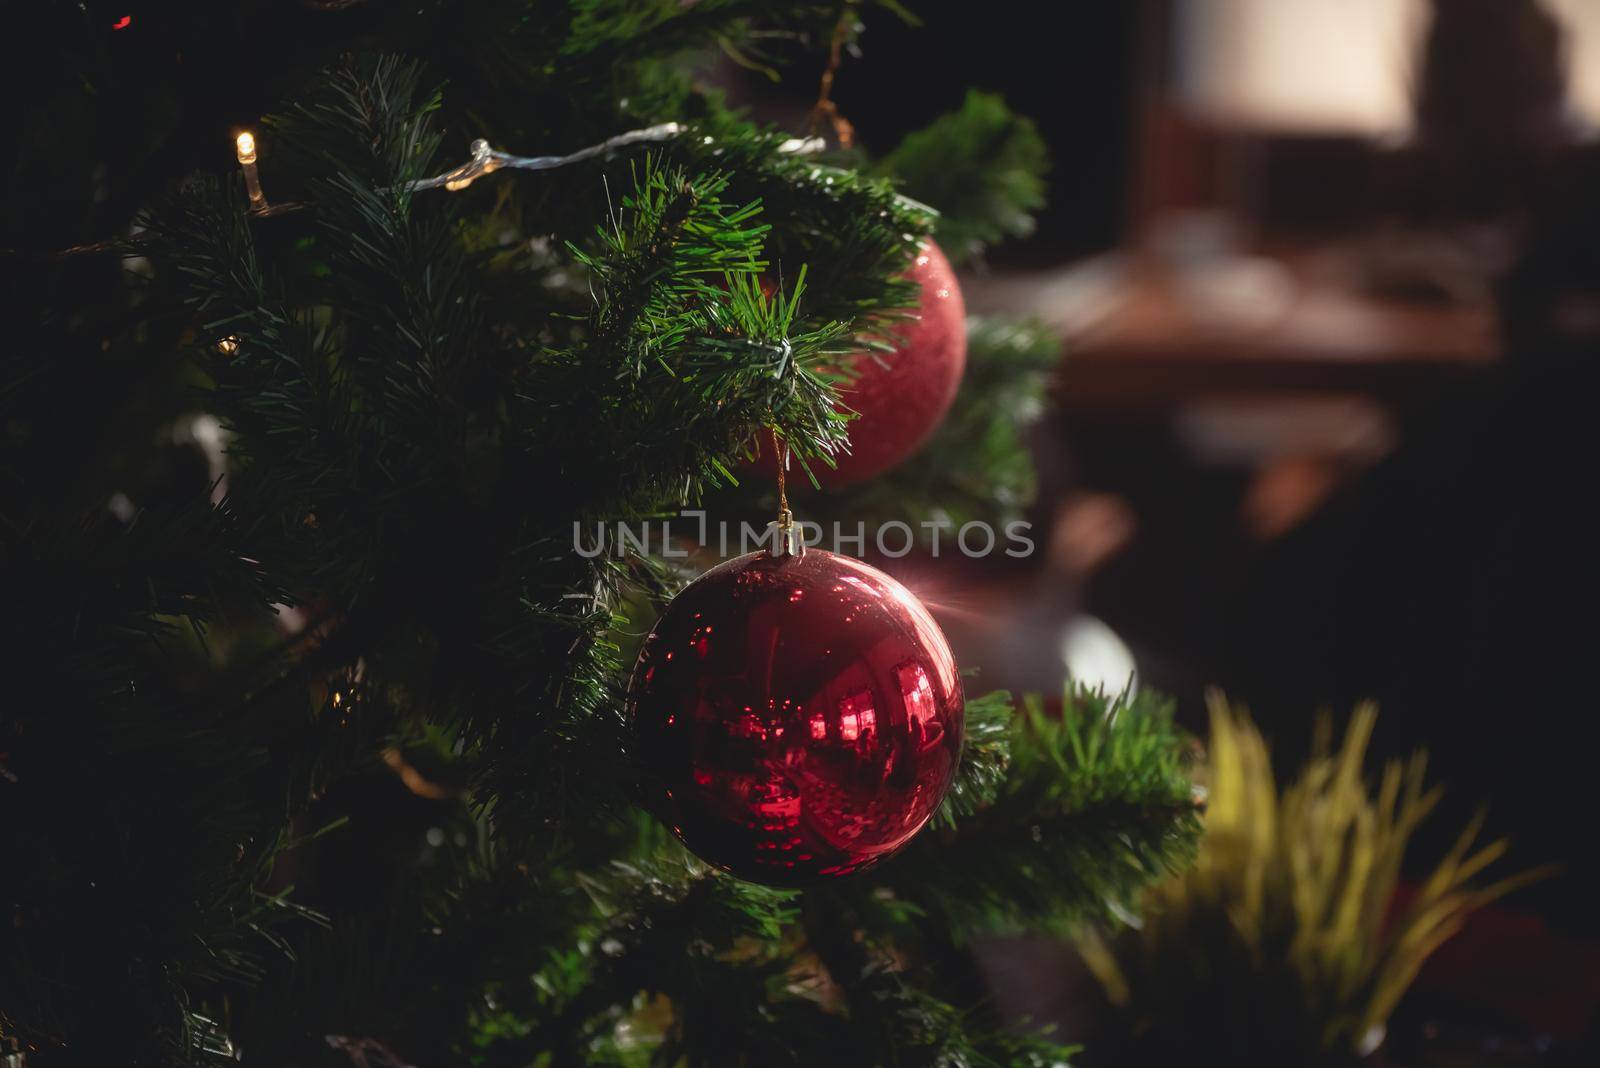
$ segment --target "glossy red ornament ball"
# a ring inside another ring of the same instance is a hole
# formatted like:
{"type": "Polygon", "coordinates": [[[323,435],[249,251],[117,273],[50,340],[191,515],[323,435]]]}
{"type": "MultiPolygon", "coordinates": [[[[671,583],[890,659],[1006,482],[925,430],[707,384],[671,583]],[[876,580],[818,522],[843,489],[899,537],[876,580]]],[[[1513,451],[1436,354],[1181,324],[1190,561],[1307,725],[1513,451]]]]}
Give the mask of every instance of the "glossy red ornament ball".
{"type": "Polygon", "coordinates": [[[677,595],[647,638],[629,684],[634,753],[647,801],[690,849],[710,864],[750,881],[791,887],[847,874],[878,862],[905,845],[937,810],[956,772],[963,740],[963,694],[948,642],[922,603],[898,581],[852,558],[812,549],[799,556],[745,555],[712,568],[677,595]]]}
{"type": "Polygon", "coordinates": [[[940,424],[954,400],[965,367],[967,345],[964,300],[951,265],[938,246],[929,240],[919,250],[907,275],[921,286],[917,318],[895,328],[895,352],[863,355],[857,361],[858,376],[840,389],[842,403],[859,414],[849,425],[851,452],[835,454],[836,471],[817,465],[817,477],[824,486],[840,486],[868,479],[901,463],[924,444],[940,424]]]}

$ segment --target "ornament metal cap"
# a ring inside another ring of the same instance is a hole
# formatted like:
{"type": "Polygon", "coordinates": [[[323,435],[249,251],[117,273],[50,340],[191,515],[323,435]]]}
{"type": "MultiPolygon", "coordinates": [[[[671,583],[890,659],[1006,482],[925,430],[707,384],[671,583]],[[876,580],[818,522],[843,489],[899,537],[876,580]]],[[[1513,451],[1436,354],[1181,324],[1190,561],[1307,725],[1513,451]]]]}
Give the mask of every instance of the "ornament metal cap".
{"type": "Polygon", "coordinates": [[[768,554],[774,558],[790,557],[799,558],[805,555],[805,544],[802,531],[793,521],[792,514],[787,508],[779,512],[779,519],[767,525],[772,539],[768,554]]]}

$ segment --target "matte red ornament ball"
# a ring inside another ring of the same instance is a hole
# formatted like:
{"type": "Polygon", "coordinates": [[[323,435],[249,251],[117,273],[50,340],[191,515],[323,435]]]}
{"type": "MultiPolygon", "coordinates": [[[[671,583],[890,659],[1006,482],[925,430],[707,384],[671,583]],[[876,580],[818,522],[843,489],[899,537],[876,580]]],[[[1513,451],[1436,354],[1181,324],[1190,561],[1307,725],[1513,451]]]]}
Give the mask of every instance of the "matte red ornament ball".
{"type": "Polygon", "coordinates": [[[949,645],[925,606],[897,580],[852,558],[812,549],[799,556],[745,555],[712,568],[675,597],[644,643],[629,685],[633,748],[647,802],[691,850],[710,864],[747,880],[779,886],[802,885],[848,874],[879,862],[906,844],[936,812],[954,776],[962,749],[964,719],[962,687],[949,645]]]}
{"type": "Polygon", "coordinates": [[[836,470],[830,471],[820,464],[814,469],[824,487],[857,483],[893,468],[916,452],[936,430],[954,401],[965,367],[967,344],[964,300],[952,267],[938,245],[927,240],[918,251],[906,275],[921,286],[916,319],[895,327],[894,352],[863,355],[857,361],[858,376],[840,389],[841,401],[859,415],[848,424],[852,451],[835,455],[836,470]]]}

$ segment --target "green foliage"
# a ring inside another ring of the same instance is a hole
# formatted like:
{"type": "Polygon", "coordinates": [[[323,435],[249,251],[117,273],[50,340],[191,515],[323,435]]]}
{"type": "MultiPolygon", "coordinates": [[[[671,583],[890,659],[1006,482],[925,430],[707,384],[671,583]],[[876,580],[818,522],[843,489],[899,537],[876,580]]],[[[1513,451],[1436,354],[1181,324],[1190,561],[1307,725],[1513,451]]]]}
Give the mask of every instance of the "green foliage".
{"type": "Polygon", "coordinates": [[[1048,161],[1046,146],[1030,119],[1013,114],[998,95],[971,89],[961,109],[908,136],[878,167],[879,171],[900,178],[908,195],[939,208],[942,214],[935,236],[953,261],[959,263],[981,255],[985,247],[1009,237],[1025,237],[1033,232],[1033,216],[1044,203],[1044,174],[1048,161]]]}
{"type": "Polygon", "coordinates": [[[755,425],[771,424],[802,455],[813,455],[842,434],[843,419],[834,410],[835,397],[818,365],[838,362],[847,350],[845,324],[830,321],[808,330],[796,323],[806,288],[806,270],[802,266],[790,292],[767,298],[758,284],[765,226],[757,203],[735,208],[721,201],[728,182],[717,174],[695,180],[647,162],[595,254],[574,247],[576,260],[588,269],[596,301],[586,337],[572,351],[553,353],[542,362],[519,398],[527,452],[558,471],[586,470],[600,487],[615,487],[615,498],[595,500],[603,514],[698,498],[703,486],[729,477],[725,462],[755,425]],[[550,422],[577,403],[588,415],[577,434],[549,441],[550,422]]]}
{"type": "Polygon", "coordinates": [[[917,839],[900,862],[885,869],[883,877],[898,898],[913,902],[928,924],[958,942],[982,932],[1028,927],[1065,931],[1082,919],[1101,916],[1129,900],[1149,881],[1185,863],[1199,834],[1196,811],[1168,701],[1141,692],[1128,698],[1081,690],[1067,693],[1060,714],[1048,712],[1037,695],[1025,699],[1006,727],[1004,773],[997,773],[1002,744],[996,736],[995,706],[978,701],[977,745],[941,818],[951,829],[917,839]]]}
{"type": "MultiPolygon", "coordinates": [[[[1047,1037],[1008,1033],[947,970],[976,932],[1092,914],[1183,853],[1188,823],[1169,720],[1152,703],[1079,698],[1060,721],[998,695],[974,701],[962,778],[939,821],[904,858],[830,891],[769,892],[708,871],[635,807],[624,742],[623,647],[677,580],[662,560],[585,558],[572,550],[573,521],[648,519],[724,487],[758,433],[775,430],[805,464],[823,464],[849,431],[833,388],[916,297],[900,272],[937,220],[886,177],[787,151],[784,135],[735,117],[691,78],[697,50],[716,47],[765,64],[772,40],[825,44],[853,4],[720,0],[498,0],[404,8],[361,23],[362,55],[341,35],[282,41],[285,106],[258,138],[273,213],[250,214],[240,183],[200,173],[152,205],[123,246],[139,273],[70,265],[6,279],[44,309],[2,362],[4,646],[42,691],[18,684],[1,716],[0,1029],[45,1064],[217,1064],[242,1048],[255,1064],[337,1063],[379,1043],[424,1068],[442,1064],[1047,1064],[1066,1052],[1047,1037]],[[452,165],[471,136],[523,151],[567,151],[663,118],[686,123],[685,136],[533,175],[495,175],[456,193],[411,188],[452,165]],[[199,410],[222,421],[227,479],[183,478],[147,457],[199,410]],[[67,435],[59,413],[81,410],[87,429],[67,435]]],[[[1034,413],[1054,343],[1033,328],[975,324],[969,385],[939,438],[870,507],[988,516],[1017,508],[1032,488],[1017,428],[1034,413]]],[[[957,119],[898,153],[891,169],[976,241],[1018,231],[1015,175],[998,192],[916,185],[925,166],[979,173],[979,151],[1028,167],[1025,129],[977,97],[957,119]]]]}

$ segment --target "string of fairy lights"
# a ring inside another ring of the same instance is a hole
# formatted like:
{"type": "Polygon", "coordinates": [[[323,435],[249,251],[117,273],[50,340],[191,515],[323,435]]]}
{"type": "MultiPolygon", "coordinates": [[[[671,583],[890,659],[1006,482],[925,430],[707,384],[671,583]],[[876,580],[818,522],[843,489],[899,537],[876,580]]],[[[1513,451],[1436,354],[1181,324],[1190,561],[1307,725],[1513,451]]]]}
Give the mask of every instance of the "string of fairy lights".
{"type": "MultiPolygon", "coordinates": [[[[550,170],[586,160],[633,144],[665,142],[685,134],[687,127],[678,122],[666,122],[616,135],[603,141],[568,154],[525,157],[494,149],[485,138],[476,140],[470,145],[470,158],[465,162],[436,176],[411,182],[405,188],[412,192],[442,188],[450,191],[459,191],[468,187],[478,178],[502,169],[537,171],[550,170]]],[[[235,138],[236,155],[245,179],[251,210],[258,213],[273,212],[263,193],[257,164],[258,148],[252,131],[243,131],[235,138]]],[[[808,154],[822,150],[826,146],[821,138],[796,138],[780,143],[779,152],[808,154]]],[[[301,205],[285,205],[283,210],[293,210],[301,205]]]]}
{"type": "MultiPolygon", "coordinates": [[[[503,169],[542,171],[556,169],[635,144],[667,142],[688,133],[688,127],[678,122],[666,122],[620,134],[565,155],[522,157],[493,148],[485,138],[471,142],[469,160],[440,174],[408,183],[406,191],[415,192],[442,188],[448,191],[462,191],[479,178],[503,169]]],[[[303,210],[311,206],[301,202],[273,204],[267,200],[259,169],[260,148],[252,130],[239,131],[234,140],[235,154],[244,178],[251,215],[272,216],[303,210]]],[[[63,248],[45,256],[51,260],[96,253],[118,253],[130,259],[142,255],[125,239],[115,238],[63,248]]],[[[790,138],[778,144],[778,151],[785,154],[810,155],[823,151],[827,144],[821,137],[790,138]]],[[[0,254],[15,255],[18,249],[0,249],[0,254]]]]}
{"type": "MultiPolygon", "coordinates": [[[[668,122],[626,132],[566,155],[523,157],[494,149],[486,139],[477,139],[470,145],[470,158],[465,162],[438,175],[408,183],[404,190],[412,192],[443,188],[449,191],[459,191],[468,187],[479,177],[507,168],[534,171],[548,170],[583,161],[616,149],[639,143],[659,143],[681,136],[686,128],[678,122],[668,122]]],[[[275,214],[302,209],[304,204],[269,205],[263,189],[258,168],[258,148],[253,132],[245,129],[235,137],[236,156],[244,178],[251,212],[260,215],[275,214]]]]}

